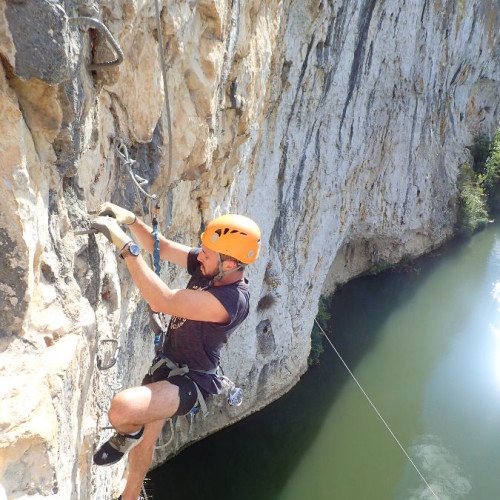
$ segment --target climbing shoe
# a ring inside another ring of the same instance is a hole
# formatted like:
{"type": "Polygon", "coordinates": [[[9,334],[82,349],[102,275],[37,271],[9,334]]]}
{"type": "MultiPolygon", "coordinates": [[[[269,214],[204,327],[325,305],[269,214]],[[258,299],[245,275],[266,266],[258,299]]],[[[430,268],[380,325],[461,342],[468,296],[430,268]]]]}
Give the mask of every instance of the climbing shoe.
{"type": "Polygon", "coordinates": [[[115,432],[111,438],[102,445],[94,455],[93,458],[94,463],[100,466],[116,464],[126,453],[141,442],[144,434],[144,426],[138,434],[133,436],[125,433],[125,435],[115,432]]]}

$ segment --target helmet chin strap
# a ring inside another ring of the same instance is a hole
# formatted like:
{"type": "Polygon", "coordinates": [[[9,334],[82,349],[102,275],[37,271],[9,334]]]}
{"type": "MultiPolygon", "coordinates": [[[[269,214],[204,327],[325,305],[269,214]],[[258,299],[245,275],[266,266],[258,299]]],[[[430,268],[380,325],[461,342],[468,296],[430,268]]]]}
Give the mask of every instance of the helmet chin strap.
{"type": "Polygon", "coordinates": [[[239,264],[233,269],[227,271],[223,271],[222,268],[222,260],[218,251],[217,253],[218,265],[218,269],[219,271],[217,275],[213,277],[212,281],[215,282],[221,281],[223,277],[229,274],[240,270],[244,268],[241,264],[239,264]]]}

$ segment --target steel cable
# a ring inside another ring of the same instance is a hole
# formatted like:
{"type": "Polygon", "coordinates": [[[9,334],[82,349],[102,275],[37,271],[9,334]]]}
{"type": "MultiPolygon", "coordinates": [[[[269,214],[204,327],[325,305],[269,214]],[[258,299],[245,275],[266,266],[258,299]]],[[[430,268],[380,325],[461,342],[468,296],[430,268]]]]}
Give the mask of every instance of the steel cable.
{"type": "Polygon", "coordinates": [[[436,500],[439,500],[439,498],[411,458],[406,451],[386,421],[380,413],[357,379],[344,360],[336,348],[315,317],[314,321],[348,372],[366,399],[382,422],[399,447],[425,484],[436,500]]]}

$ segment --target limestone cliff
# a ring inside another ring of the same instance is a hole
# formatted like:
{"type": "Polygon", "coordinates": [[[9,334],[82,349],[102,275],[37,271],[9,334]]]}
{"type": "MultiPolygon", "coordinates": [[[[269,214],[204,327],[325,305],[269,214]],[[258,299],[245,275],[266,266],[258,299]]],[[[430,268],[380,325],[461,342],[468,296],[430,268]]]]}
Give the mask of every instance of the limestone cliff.
{"type": "MultiPolygon", "coordinates": [[[[128,148],[134,172],[149,181],[147,189],[161,195],[160,230],[168,237],[196,246],[205,221],[229,210],[248,214],[260,224],[263,235],[262,256],[248,271],[253,299],[250,316],[224,350],[224,369],[246,392],[243,406],[229,409],[222,399],[211,401],[211,419],[195,418],[191,428],[180,418],[172,446],[159,450],[157,459],[264,406],[292,387],[306,369],[311,329],[319,295],[376,264],[391,263],[429,251],[451,236],[456,215],[456,177],[476,134],[493,134],[500,114],[500,6],[498,0],[416,0],[410,3],[398,0],[163,0],[161,17],[168,75],[168,89],[173,141],[169,143],[154,0],[3,0],[0,4],[0,247],[3,257],[0,273],[0,498],[106,499],[117,492],[124,464],[99,470],[91,465],[91,453],[106,434],[108,402],[116,390],[139,383],[153,352],[144,304],[111,247],[102,236],[78,235],[73,231],[88,227],[89,212],[106,199],[143,213],[149,204],[136,190],[115,146],[121,140],[128,148]],[[120,59],[114,40],[123,54],[123,63],[101,68],[94,64],[120,59]],[[81,17],[92,17],[102,21],[112,34],[86,22],[81,17]],[[119,342],[116,365],[102,372],[96,365],[109,363],[119,342]]],[[[187,276],[165,265],[161,277],[174,286],[182,286],[187,276]]]]}

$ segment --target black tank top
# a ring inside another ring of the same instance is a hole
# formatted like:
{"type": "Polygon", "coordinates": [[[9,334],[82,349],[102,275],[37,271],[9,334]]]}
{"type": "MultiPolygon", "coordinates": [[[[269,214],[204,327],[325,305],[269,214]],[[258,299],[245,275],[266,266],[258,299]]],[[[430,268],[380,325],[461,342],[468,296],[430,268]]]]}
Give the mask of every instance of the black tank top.
{"type": "MultiPolygon", "coordinates": [[[[204,289],[215,296],[225,308],[230,318],[228,324],[222,324],[210,322],[195,321],[173,316],[170,321],[166,340],[163,350],[164,354],[173,361],[181,365],[185,364],[192,370],[201,370],[205,371],[214,369],[220,364],[220,351],[232,332],[241,324],[248,314],[249,310],[249,290],[248,281],[244,279],[229,285],[217,286],[211,285],[210,279],[203,276],[200,270],[200,264],[197,259],[201,249],[194,248],[189,252],[187,269],[191,277],[187,285],[187,289],[204,289]]],[[[221,391],[221,384],[215,375],[190,371],[189,376],[202,389],[208,393],[217,394],[221,391]]]]}

